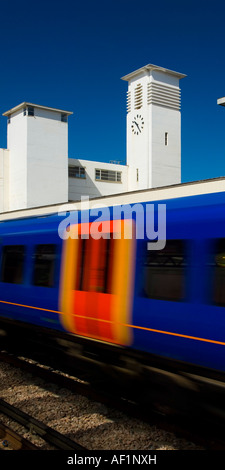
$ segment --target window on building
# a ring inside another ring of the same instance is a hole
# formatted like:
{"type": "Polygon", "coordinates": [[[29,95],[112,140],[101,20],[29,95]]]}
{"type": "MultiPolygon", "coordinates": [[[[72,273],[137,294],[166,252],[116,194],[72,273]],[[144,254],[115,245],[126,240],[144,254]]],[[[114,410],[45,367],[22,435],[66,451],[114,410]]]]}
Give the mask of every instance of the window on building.
{"type": "Polygon", "coordinates": [[[34,116],[34,108],[29,106],[28,105],[27,114],[29,116],[34,116]]]}
{"type": "Polygon", "coordinates": [[[69,166],[68,173],[69,177],[74,178],[86,178],[86,175],[85,168],[81,166],[69,166]]]}
{"type": "Polygon", "coordinates": [[[136,169],[136,180],[138,183],[139,179],[139,169],[136,169]]]}
{"type": "Polygon", "coordinates": [[[11,283],[16,284],[22,284],[23,280],[23,272],[25,256],[25,247],[22,245],[11,245],[9,246],[3,246],[2,256],[1,273],[1,282],[11,283]]]}
{"type": "Polygon", "coordinates": [[[165,146],[168,146],[168,132],[165,132],[165,146]]]}
{"type": "Polygon", "coordinates": [[[213,303],[220,306],[225,306],[225,239],[218,239],[214,248],[212,255],[213,279],[213,303]]]}
{"type": "Polygon", "coordinates": [[[67,114],[62,113],[61,116],[61,122],[68,122],[68,118],[67,114]]]}
{"type": "Polygon", "coordinates": [[[23,109],[23,113],[24,117],[26,115],[30,116],[34,116],[34,107],[28,106],[28,107],[23,109]]]}
{"type": "Polygon", "coordinates": [[[185,245],[184,241],[180,240],[167,240],[165,248],[162,250],[147,250],[147,242],[144,246],[142,262],[143,268],[143,282],[141,294],[146,297],[154,299],[173,301],[182,301],[185,297],[185,267],[187,263],[185,245]]]}
{"type": "Polygon", "coordinates": [[[98,181],[103,181],[118,182],[122,182],[122,172],[116,171],[99,169],[95,169],[95,179],[98,181]]]}
{"type": "Polygon", "coordinates": [[[54,287],[54,277],[56,257],[56,245],[52,244],[40,244],[35,247],[34,261],[33,278],[33,283],[35,286],[50,287],[54,287]]]}

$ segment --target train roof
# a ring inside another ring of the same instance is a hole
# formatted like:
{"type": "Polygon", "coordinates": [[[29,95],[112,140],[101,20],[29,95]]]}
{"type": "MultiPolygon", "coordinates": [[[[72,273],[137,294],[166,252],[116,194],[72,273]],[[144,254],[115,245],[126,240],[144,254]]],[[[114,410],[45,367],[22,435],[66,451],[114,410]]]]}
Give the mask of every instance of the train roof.
{"type": "MultiPolygon", "coordinates": [[[[168,186],[143,190],[121,193],[114,195],[103,196],[89,199],[89,204],[88,208],[93,209],[91,208],[111,207],[118,205],[134,204],[138,203],[157,202],[181,198],[188,198],[192,196],[198,196],[210,194],[223,193],[225,194],[225,177],[220,177],[218,178],[190,182],[168,186]]],[[[0,222],[30,217],[42,217],[68,211],[79,210],[83,208],[81,200],[64,203],[19,210],[1,213],[0,216],[0,222]]]]}

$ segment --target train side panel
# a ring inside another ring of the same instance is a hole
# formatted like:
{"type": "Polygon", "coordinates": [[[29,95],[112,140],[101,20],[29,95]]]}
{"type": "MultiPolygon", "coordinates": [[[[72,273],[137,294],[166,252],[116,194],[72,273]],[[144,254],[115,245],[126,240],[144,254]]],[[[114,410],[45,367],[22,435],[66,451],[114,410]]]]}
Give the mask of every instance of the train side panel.
{"type": "Polygon", "coordinates": [[[1,267],[0,290],[0,316],[22,322],[62,331],[66,331],[70,334],[118,345],[134,350],[218,370],[225,371],[225,293],[225,264],[222,259],[225,258],[225,194],[184,198],[178,200],[160,201],[167,205],[167,241],[165,249],[151,252],[147,250],[147,237],[143,240],[116,240],[115,246],[96,240],[79,247],[79,240],[61,240],[58,234],[59,216],[54,216],[37,219],[7,222],[0,225],[1,267]],[[13,259],[17,259],[17,263],[20,269],[13,269],[13,259]],[[24,247],[24,263],[20,266],[24,247]]]}
{"type": "Polygon", "coordinates": [[[61,258],[62,242],[57,233],[57,224],[53,223],[44,224],[43,222],[33,220],[14,223],[7,223],[1,231],[1,267],[0,290],[0,316],[13,320],[51,328],[62,329],[61,323],[59,319],[58,305],[59,289],[59,278],[61,258]]]}
{"type": "Polygon", "coordinates": [[[134,337],[133,348],[171,359],[203,366],[225,372],[225,298],[223,292],[225,292],[225,262],[218,266],[216,259],[225,259],[225,233],[224,204],[199,207],[197,197],[191,209],[175,208],[167,201],[167,243],[165,249],[155,254],[146,252],[147,241],[138,243],[138,247],[135,291],[133,309],[133,319],[134,337]],[[143,263],[143,245],[145,245],[145,260],[143,263]]]}

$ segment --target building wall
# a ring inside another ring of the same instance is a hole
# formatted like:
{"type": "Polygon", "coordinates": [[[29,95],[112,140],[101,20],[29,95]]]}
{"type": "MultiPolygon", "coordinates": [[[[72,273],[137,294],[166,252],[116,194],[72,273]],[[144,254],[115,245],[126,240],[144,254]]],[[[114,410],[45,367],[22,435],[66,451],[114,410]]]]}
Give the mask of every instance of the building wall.
{"type": "Polygon", "coordinates": [[[3,160],[3,149],[0,149],[0,212],[3,212],[4,208],[4,177],[3,160]]]}
{"type": "Polygon", "coordinates": [[[9,160],[10,154],[9,156],[9,151],[5,149],[0,149],[0,212],[5,212],[9,210],[9,160]]]}
{"type": "Polygon", "coordinates": [[[9,209],[14,210],[23,208],[67,202],[68,200],[68,126],[67,122],[61,122],[61,114],[55,111],[36,108],[34,106],[34,116],[24,115],[22,107],[11,115],[7,128],[7,146],[10,153],[9,180],[9,209]]]}
{"type": "Polygon", "coordinates": [[[150,157],[152,164],[152,175],[151,179],[152,187],[156,187],[165,186],[173,184],[179,184],[181,181],[181,151],[180,130],[181,126],[180,119],[180,112],[174,110],[152,105],[151,108],[152,134],[154,136],[149,151],[150,157]],[[165,133],[167,133],[168,144],[165,146],[165,133]]]}
{"type": "Polygon", "coordinates": [[[87,160],[79,159],[73,159],[69,158],[69,166],[80,166],[85,168],[86,178],[73,178],[69,177],[69,201],[75,200],[74,201],[80,200],[81,196],[89,196],[90,198],[107,195],[120,193],[127,191],[128,185],[128,170],[127,166],[117,164],[113,164],[102,162],[96,162],[87,160]],[[121,182],[97,181],[95,178],[95,169],[99,169],[117,171],[122,173],[121,178],[121,182]]]}
{"type": "Polygon", "coordinates": [[[146,68],[135,73],[128,77],[127,111],[127,163],[129,167],[128,184],[128,191],[137,190],[179,183],[181,182],[181,128],[179,74],[170,75],[169,71],[162,71],[146,68]],[[168,136],[167,145],[165,143],[165,133],[168,136]]]}
{"type": "Polygon", "coordinates": [[[15,210],[27,207],[27,122],[23,115],[22,110],[16,112],[11,116],[10,123],[8,121],[7,130],[7,147],[10,152],[9,181],[9,202],[10,210],[15,210]]]}
{"type": "Polygon", "coordinates": [[[0,212],[3,212],[4,210],[4,159],[3,154],[4,150],[2,149],[0,149],[0,212]]]}
{"type": "Polygon", "coordinates": [[[152,163],[152,187],[158,187],[181,183],[181,124],[180,101],[180,96],[179,79],[169,74],[153,70],[150,78],[149,91],[149,108],[152,134],[150,142],[150,156],[152,163]],[[167,145],[165,145],[165,135],[167,132],[167,145]]]}
{"type": "Polygon", "coordinates": [[[133,78],[130,80],[128,88],[129,99],[127,119],[127,163],[129,167],[128,184],[128,190],[137,190],[144,189],[151,186],[151,179],[149,182],[149,162],[148,158],[149,147],[148,149],[149,141],[149,129],[150,129],[148,108],[145,104],[147,101],[147,91],[148,75],[133,78]],[[136,108],[135,91],[138,84],[142,86],[141,91],[141,107],[138,109],[136,108]],[[137,133],[138,130],[136,129],[135,120],[140,122],[143,118],[144,123],[140,133],[137,133]],[[138,171],[138,177],[136,176],[138,171]]]}
{"type": "Polygon", "coordinates": [[[67,122],[61,122],[61,115],[57,112],[44,110],[35,108],[35,116],[25,116],[27,123],[27,201],[28,207],[40,205],[59,203],[68,201],[68,126],[67,122]]]}

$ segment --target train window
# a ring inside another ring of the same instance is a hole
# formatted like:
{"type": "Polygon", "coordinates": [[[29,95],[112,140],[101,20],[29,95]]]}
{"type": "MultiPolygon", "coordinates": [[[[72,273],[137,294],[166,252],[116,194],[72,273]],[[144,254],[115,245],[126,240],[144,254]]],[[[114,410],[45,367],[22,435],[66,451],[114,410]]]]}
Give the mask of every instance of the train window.
{"type": "Polygon", "coordinates": [[[154,299],[174,301],[180,301],[184,299],[185,295],[185,273],[186,257],[184,243],[182,240],[167,240],[165,248],[161,250],[157,250],[153,251],[147,250],[147,242],[143,260],[144,276],[142,294],[143,296],[154,299]]]}
{"type": "Polygon", "coordinates": [[[213,281],[214,279],[213,292],[213,302],[218,305],[225,306],[225,239],[219,239],[216,244],[215,251],[214,251],[212,259],[214,268],[214,274],[213,281]]]}
{"type": "Polygon", "coordinates": [[[3,246],[2,260],[1,273],[1,282],[20,284],[23,282],[23,270],[24,262],[25,246],[20,245],[8,246],[3,246]]]}
{"type": "Polygon", "coordinates": [[[56,246],[52,244],[41,244],[36,246],[35,251],[34,260],[33,283],[35,286],[50,287],[54,287],[54,271],[56,255],[56,246]]]}
{"type": "Polygon", "coordinates": [[[113,248],[113,239],[102,239],[104,238],[96,239],[91,238],[89,239],[79,239],[79,253],[77,267],[76,285],[74,290],[87,291],[92,291],[106,293],[110,293],[111,291],[112,252],[113,248]]]}

